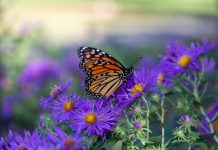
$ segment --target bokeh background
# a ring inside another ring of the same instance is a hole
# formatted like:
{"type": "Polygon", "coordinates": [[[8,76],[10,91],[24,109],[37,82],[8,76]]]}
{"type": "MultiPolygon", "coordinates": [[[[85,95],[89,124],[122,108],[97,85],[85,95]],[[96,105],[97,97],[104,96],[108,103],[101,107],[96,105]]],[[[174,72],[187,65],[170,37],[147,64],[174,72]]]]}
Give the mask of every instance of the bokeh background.
{"type": "MultiPolygon", "coordinates": [[[[73,76],[74,80],[73,86],[69,92],[76,92],[84,94],[81,90],[84,75],[78,67],[79,61],[76,51],[79,46],[92,46],[106,51],[122,62],[126,66],[130,65],[141,56],[144,56],[139,64],[151,67],[158,62],[158,55],[164,50],[167,42],[177,39],[181,41],[199,40],[203,35],[215,42],[218,40],[217,31],[218,23],[217,0],[104,0],[0,0],[0,135],[6,134],[9,129],[14,130],[21,131],[25,129],[32,130],[39,124],[43,111],[39,104],[40,97],[49,97],[50,85],[59,84],[60,80],[66,80],[73,76]]],[[[217,59],[218,51],[212,54],[217,59]]]]}

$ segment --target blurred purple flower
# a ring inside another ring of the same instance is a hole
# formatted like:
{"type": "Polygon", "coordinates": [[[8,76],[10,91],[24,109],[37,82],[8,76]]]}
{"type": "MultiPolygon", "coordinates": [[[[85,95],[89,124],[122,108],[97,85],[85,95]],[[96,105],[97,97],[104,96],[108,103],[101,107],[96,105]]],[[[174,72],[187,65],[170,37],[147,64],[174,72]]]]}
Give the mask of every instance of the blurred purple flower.
{"type": "Polygon", "coordinates": [[[215,49],[218,54],[218,35],[216,35],[215,42],[215,49]]]}
{"type": "Polygon", "coordinates": [[[76,51],[71,54],[67,55],[65,60],[66,62],[65,61],[67,68],[68,69],[66,70],[71,71],[78,74],[80,78],[81,76],[83,73],[83,72],[80,68],[79,66],[80,60],[78,56],[77,55],[76,51]]]}
{"type": "Polygon", "coordinates": [[[81,96],[79,96],[75,94],[73,94],[73,95],[69,97],[65,95],[64,95],[60,97],[59,96],[60,101],[54,101],[54,103],[52,107],[51,106],[52,112],[52,117],[60,123],[67,121],[70,119],[72,119],[72,114],[73,116],[75,115],[75,111],[79,109],[80,107],[81,101],[82,101],[80,97],[81,96]]]}
{"type": "Polygon", "coordinates": [[[5,119],[9,119],[11,118],[13,113],[13,109],[16,103],[17,98],[16,98],[13,96],[6,96],[3,98],[2,105],[2,110],[1,108],[2,117],[5,119]]]}
{"type": "Polygon", "coordinates": [[[213,71],[215,69],[216,63],[212,57],[210,60],[206,57],[205,57],[203,61],[204,71],[204,72],[208,73],[213,71]]]}
{"type": "MultiPolygon", "coordinates": [[[[215,133],[218,137],[218,121],[216,117],[218,117],[218,98],[209,108],[206,113],[207,115],[210,119],[210,120],[214,120],[215,119],[214,123],[213,121],[213,126],[215,130],[215,133]]],[[[207,123],[205,118],[202,118],[200,123],[198,127],[198,130],[200,134],[205,135],[206,138],[210,133],[210,129],[208,123],[207,123]]]]}
{"type": "Polygon", "coordinates": [[[202,44],[198,43],[196,43],[196,44],[192,42],[188,48],[184,43],[180,43],[176,41],[171,43],[167,45],[167,54],[161,56],[163,65],[167,66],[170,73],[171,72],[173,74],[180,74],[187,70],[188,69],[199,71],[201,68],[199,57],[206,52],[213,48],[214,44],[210,44],[205,37],[201,40],[203,41],[202,44]]]}
{"type": "Polygon", "coordinates": [[[9,139],[12,139],[9,141],[11,142],[6,145],[8,145],[7,150],[18,150],[35,149],[35,150],[46,149],[50,150],[54,149],[54,148],[53,144],[48,141],[48,139],[40,134],[35,130],[32,134],[28,131],[24,131],[24,136],[20,136],[18,133],[14,132],[10,132],[9,139]],[[12,138],[10,138],[11,136],[12,138]]]}
{"type": "Polygon", "coordinates": [[[136,122],[133,124],[136,129],[141,129],[142,125],[142,123],[140,122],[136,122]]]}
{"type": "Polygon", "coordinates": [[[105,105],[103,100],[99,100],[97,101],[88,101],[84,102],[83,107],[80,108],[79,111],[77,111],[73,117],[75,121],[72,125],[73,129],[76,126],[79,132],[84,130],[88,135],[97,135],[104,136],[105,139],[106,137],[106,132],[111,131],[112,131],[114,126],[115,126],[118,121],[120,117],[119,110],[121,109],[116,108],[116,109],[109,105],[105,105]]]}
{"type": "Polygon", "coordinates": [[[136,114],[141,112],[142,110],[140,106],[136,106],[135,108],[134,106],[133,113],[135,113],[136,114]]]}
{"type": "Polygon", "coordinates": [[[47,128],[46,127],[46,125],[44,121],[40,121],[39,123],[39,127],[43,129],[47,128]]]}
{"type": "Polygon", "coordinates": [[[156,62],[155,62],[154,58],[150,57],[143,57],[143,59],[138,62],[140,63],[136,66],[139,66],[136,68],[141,68],[148,69],[149,68],[150,69],[156,66],[156,62]]]}
{"type": "Polygon", "coordinates": [[[62,81],[59,86],[55,85],[52,87],[51,88],[50,97],[48,98],[41,98],[40,102],[41,104],[44,108],[48,108],[51,104],[51,101],[52,103],[54,99],[58,98],[58,97],[63,95],[67,90],[70,85],[72,84],[73,80],[74,79],[69,79],[68,82],[67,80],[65,84],[63,81],[62,81]]]}
{"type": "Polygon", "coordinates": [[[0,137],[0,150],[7,150],[7,148],[8,146],[3,137],[0,137]]]}
{"type": "Polygon", "coordinates": [[[55,135],[50,132],[47,133],[48,138],[56,145],[56,149],[61,150],[83,150],[84,148],[82,146],[82,142],[80,138],[76,136],[72,137],[72,136],[66,134],[62,129],[57,127],[56,129],[55,127],[55,131],[56,135],[55,135]]]}
{"type": "Polygon", "coordinates": [[[181,118],[181,119],[184,123],[188,123],[192,120],[191,119],[189,115],[183,115],[181,118]]]}
{"type": "Polygon", "coordinates": [[[146,72],[144,69],[142,69],[138,71],[134,71],[132,78],[122,85],[118,92],[114,94],[116,95],[116,97],[118,100],[118,107],[127,107],[133,102],[139,98],[143,93],[148,92],[151,90],[151,89],[153,78],[152,74],[149,74],[147,70],[146,72]]]}
{"type": "Polygon", "coordinates": [[[27,65],[22,71],[19,76],[18,83],[23,93],[28,93],[34,90],[36,90],[37,91],[42,89],[42,87],[44,87],[48,81],[51,81],[60,77],[60,72],[61,72],[60,68],[57,63],[53,60],[47,59],[43,59],[45,60],[36,60],[27,65]]]}
{"type": "Polygon", "coordinates": [[[202,150],[198,147],[196,146],[192,149],[195,150],[202,150]]]}

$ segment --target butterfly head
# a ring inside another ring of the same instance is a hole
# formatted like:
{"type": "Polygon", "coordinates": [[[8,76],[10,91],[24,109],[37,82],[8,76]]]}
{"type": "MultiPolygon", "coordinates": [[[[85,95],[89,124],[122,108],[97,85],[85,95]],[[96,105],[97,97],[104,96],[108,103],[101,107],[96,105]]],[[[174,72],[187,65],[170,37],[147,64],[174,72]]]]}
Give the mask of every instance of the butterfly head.
{"type": "Polygon", "coordinates": [[[124,80],[128,80],[131,76],[133,72],[133,67],[131,67],[126,69],[125,68],[124,74],[124,78],[123,76],[124,80]]]}
{"type": "Polygon", "coordinates": [[[128,80],[132,75],[134,67],[133,67],[136,63],[137,62],[144,57],[141,57],[137,59],[131,66],[132,67],[130,67],[126,69],[125,68],[124,74],[124,78],[123,76],[124,80],[128,80]]]}

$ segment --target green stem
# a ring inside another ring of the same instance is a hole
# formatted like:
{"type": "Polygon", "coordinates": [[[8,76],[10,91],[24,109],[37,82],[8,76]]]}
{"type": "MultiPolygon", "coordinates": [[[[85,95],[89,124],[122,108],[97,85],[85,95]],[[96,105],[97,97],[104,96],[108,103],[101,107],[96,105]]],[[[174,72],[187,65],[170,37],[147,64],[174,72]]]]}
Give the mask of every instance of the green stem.
{"type": "Polygon", "coordinates": [[[165,148],[165,135],[164,120],[165,114],[164,103],[164,99],[165,99],[163,94],[163,97],[161,101],[161,130],[162,134],[161,138],[162,136],[161,145],[161,150],[164,150],[165,148]]]}
{"type": "Polygon", "coordinates": [[[149,118],[150,112],[149,107],[150,107],[147,101],[147,111],[146,115],[147,119],[147,130],[148,128],[147,132],[146,136],[147,134],[147,140],[149,140],[149,135],[150,123],[149,118]]]}
{"type": "Polygon", "coordinates": [[[184,89],[187,93],[192,94],[192,91],[190,90],[181,83],[180,85],[182,89],[184,89]]]}
{"type": "Polygon", "coordinates": [[[132,124],[130,123],[126,110],[125,113],[124,113],[126,121],[129,126],[132,126],[132,124]]]}
{"type": "Polygon", "coordinates": [[[200,99],[202,99],[202,98],[205,94],[207,90],[208,86],[208,82],[207,81],[202,92],[200,96],[200,99]]]}
{"type": "Polygon", "coordinates": [[[147,122],[146,120],[146,126],[148,130],[146,130],[146,137],[149,142],[149,133],[150,129],[149,131],[150,125],[149,118],[150,112],[150,108],[148,107],[150,107],[149,103],[143,95],[142,98],[146,104],[147,108],[146,106],[147,111],[146,114],[146,118],[147,122]]]}
{"type": "Polygon", "coordinates": [[[200,110],[202,114],[206,120],[208,125],[209,125],[210,131],[213,136],[213,140],[214,139],[217,144],[218,142],[218,138],[215,133],[213,126],[213,124],[212,124],[210,119],[207,115],[205,111],[202,106],[200,106],[200,110]]]}
{"type": "Polygon", "coordinates": [[[166,147],[170,144],[171,144],[174,138],[175,137],[171,137],[165,144],[165,148],[166,147]]]}
{"type": "MultiPolygon", "coordinates": [[[[191,128],[189,126],[188,131],[188,138],[191,139],[191,128]]],[[[189,140],[188,146],[188,150],[191,150],[191,147],[192,145],[189,140]]]]}
{"type": "Polygon", "coordinates": [[[191,150],[191,145],[192,144],[188,143],[188,150],[191,150]]]}
{"type": "MultiPolygon", "coordinates": [[[[193,93],[195,98],[197,102],[200,102],[201,100],[199,95],[198,86],[198,82],[196,73],[194,73],[195,81],[194,79],[193,86],[193,93]]],[[[202,97],[203,97],[203,96],[202,95],[202,97]]]]}

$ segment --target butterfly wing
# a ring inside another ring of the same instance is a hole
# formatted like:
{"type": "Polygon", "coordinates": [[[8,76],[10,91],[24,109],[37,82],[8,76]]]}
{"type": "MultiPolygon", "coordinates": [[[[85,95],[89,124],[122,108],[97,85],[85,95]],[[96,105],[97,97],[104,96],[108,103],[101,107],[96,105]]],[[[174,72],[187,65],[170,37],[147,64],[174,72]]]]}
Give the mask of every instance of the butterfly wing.
{"type": "MultiPolygon", "coordinates": [[[[77,52],[79,56],[82,61],[80,64],[80,68],[84,69],[86,71],[93,67],[93,65],[98,65],[96,64],[100,62],[103,65],[107,63],[109,64],[107,65],[113,64],[116,66],[123,70],[125,67],[117,60],[110,55],[101,50],[95,48],[89,47],[80,47],[77,52]]],[[[109,65],[108,67],[110,67],[109,65]]]]}
{"type": "Polygon", "coordinates": [[[110,55],[102,51],[95,48],[89,47],[80,47],[78,50],[78,54],[81,60],[80,67],[82,69],[86,72],[86,90],[89,95],[95,98],[108,97],[115,91],[116,91],[119,86],[123,83],[123,79],[122,78],[124,75],[125,67],[118,61],[110,55]]]}

